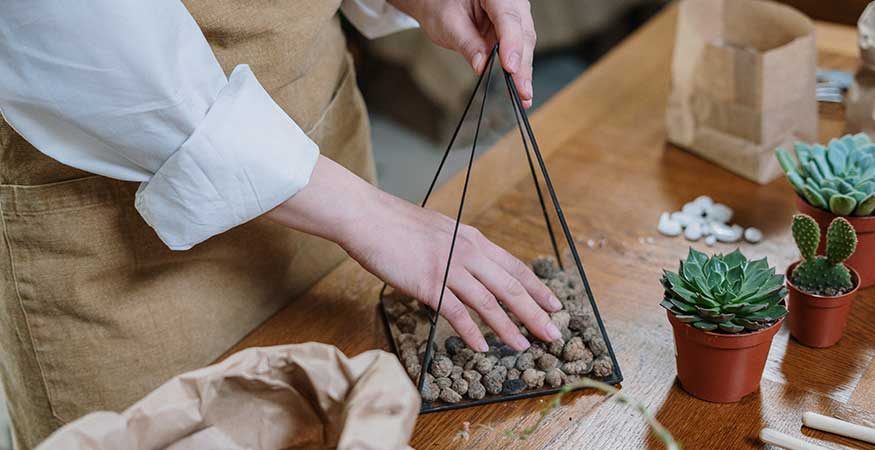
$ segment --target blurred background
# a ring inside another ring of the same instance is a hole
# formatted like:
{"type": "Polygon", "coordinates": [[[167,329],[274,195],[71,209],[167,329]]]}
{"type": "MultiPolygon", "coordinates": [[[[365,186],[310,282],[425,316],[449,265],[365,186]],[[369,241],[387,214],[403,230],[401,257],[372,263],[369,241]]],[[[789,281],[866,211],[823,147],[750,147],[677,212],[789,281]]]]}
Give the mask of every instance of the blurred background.
{"type": "MultiPolygon", "coordinates": [[[[359,84],[369,108],[372,125],[372,136],[380,185],[386,190],[412,201],[419,201],[423,195],[476,80],[469,66],[460,56],[432,45],[418,30],[410,30],[370,42],[347,25],[349,47],[355,58],[359,84]]],[[[667,4],[670,0],[532,0],[532,9],[538,36],[534,65],[534,112],[566,85],[582,74],[602,56],[667,4]]],[[[870,0],[782,0],[815,19],[853,25],[870,0]]],[[[516,125],[502,83],[495,83],[489,98],[496,99],[485,115],[478,148],[483,150],[516,125]]],[[[0,450],[11,450],[5,404],[0,389],[0,450]]],[[[444,181],[465,165],[466,152],[453,152],[439,181],[444,181]]],[[[463,148],[471,142],[473,126],[465,126],[456,147],[463,148]]],[[[469,121],[476,120],[476,115],[469,114],[469,121]]]]}

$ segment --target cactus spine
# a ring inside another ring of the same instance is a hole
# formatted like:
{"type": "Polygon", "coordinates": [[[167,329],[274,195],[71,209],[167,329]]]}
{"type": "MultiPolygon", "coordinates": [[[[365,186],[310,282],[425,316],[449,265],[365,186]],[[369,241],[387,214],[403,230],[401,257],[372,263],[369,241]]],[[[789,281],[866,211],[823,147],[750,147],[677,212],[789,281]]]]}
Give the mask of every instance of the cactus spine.
{"type": "Polygon", "coordinates": [[[798,287],[813,294],[832,296],[838,295],[850,291],[853,287],[850,271],[843,263],[856,250],[857,240],[855,231],[851,224],[844,218],[838,217],[833,220],[828,228],[826,235],[826,256],[815,255],[821,238],[820,228],[814,219],[804,214],[798,214],[793,217],[792,233],[803,259],[792,272],[791,276],[792,282],[798,287]]]}

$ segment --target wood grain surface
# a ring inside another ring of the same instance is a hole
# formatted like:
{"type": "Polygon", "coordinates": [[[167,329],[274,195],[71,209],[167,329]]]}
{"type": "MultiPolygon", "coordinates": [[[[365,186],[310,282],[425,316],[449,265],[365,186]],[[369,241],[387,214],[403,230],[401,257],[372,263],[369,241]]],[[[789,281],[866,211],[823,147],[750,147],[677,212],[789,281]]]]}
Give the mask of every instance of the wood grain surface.
{"type": "MultiPolygon", "coordinates": [[[[661,211],[674,210],[703,193],[735,209],[734,223],[762,228],[766,239],[758,245],[739,244],[748,257],[764,257],[782,271],[799,256],[788,232],[794,210],[792,190],[782,178],[766,186],[756,185],[666,143],[664,118],[677,10],[671,6],[576,80],[533,115],[533,125],[563,207],[580,248],[590,281],[625,378],[622,391],[641,400],[687,449],[763,448],[756,438],[764,425],[833,448],[875,448],[801,428],[801,413],[808,410],[872,425],[875,421],[875,289],[862,290],[853,307],[844,338],[833,349],[817,350],[804,347],[790,338],[786,327],[775,337],[760,390],[737,404],[712,404],[692,398],[676,385],[673,334],[659,302],[662,294],[658,279],[663,267],[674,268],[689,246],[682,238],[659,237],[654,228],[661,211]],[[604,243],[589,248],[587,240],[604,243]]],[[[662,448],[635,412],[592,391],[570,394],[527,441],[505,437],[505,430],[520,431],[534,423],[550,398],[535,398],[420,416],[411,444],[416,448],[510,448],[597,449],[662,448]],[[467,421],[471,432],[461,433],[467,421]]],[[[380,282],[349,260],[228,352],[247,347],[311,341],[330,342],[349,354],[389,346],[376,306],[380,282]]],[[[476,162],[464,219],[525,261],[550,249],[516,129],[476,162]]],[[[849,70],[856,68],[854,29],[818,23],[821,66],[849,70]]],[[[822,105],[820,134],[823,140],[843,133],[842,107],[822,105]]],[[[432,206],[449,213],[457,204],[462,179],[458,175],[435,194],[432,206]]],[[[736,245],[717,245],[715,251],[730,252],[736,245]]],[[[706,251],[701,241],[693,246],[706,251]]]]}

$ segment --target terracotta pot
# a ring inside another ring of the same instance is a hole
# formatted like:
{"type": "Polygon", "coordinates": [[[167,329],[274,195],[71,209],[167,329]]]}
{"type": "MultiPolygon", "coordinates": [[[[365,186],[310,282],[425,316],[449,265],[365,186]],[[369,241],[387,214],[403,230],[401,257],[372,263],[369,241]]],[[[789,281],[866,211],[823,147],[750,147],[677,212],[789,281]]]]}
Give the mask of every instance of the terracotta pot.
{"type": "Polygon", "coordinates": [[[762,374],[774,336],[780,328],[783,318],[769,328],[750,333],[726,334],[704,331],[696,328],[675,318],[673,313],[666,311],[674,332],[678,378],[683,389],[695,397],[711,402],[728,403],[739,401],[745,396],[758,390],[762,374]]]}
{"type": "MultiPolygon", "coordinates": [[[[853,268],[858,272],[860,279],[860,287],[864,288],[875,285],[875,216],[860,217],[844,216],[855,229],[858,239],[857,249],[845,264],[853,268]]],[[[796,196],[797,210],[812,217],[819,224],[822,236],[818,250],[818,254],[823,254],[825,250],[825,237],[827,228],[832,220],[837,216],[828,211],[810,206],[802,197],[796,196]]]]}
{"type": "Polygon", "coordinates": [[[843,295],[830,297],[810,294],[803,292],[792,284],[790,275],[792,271],[799,263],[798,261],[789,266],[786,273],[786,277],[789,294],[788,310],[789,309],[788,321],[791,334],[796,340],[806,346],[819,348],[830,347],[839,341],[845,328],[852,303],[860,286],[859,275],[856,270],[850,268],[854,286],[853,290],[843,295]]]}

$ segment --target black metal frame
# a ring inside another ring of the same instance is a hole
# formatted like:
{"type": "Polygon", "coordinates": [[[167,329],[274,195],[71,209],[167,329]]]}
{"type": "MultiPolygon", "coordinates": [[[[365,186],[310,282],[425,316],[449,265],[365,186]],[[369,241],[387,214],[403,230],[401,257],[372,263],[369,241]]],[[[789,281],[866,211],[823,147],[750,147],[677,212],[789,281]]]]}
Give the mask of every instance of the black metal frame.
{"type": "MultiPolygon", "coordinates": [[[[536,169],[528,143],[530,142],[536,160],[579,275],[582,281],[593,313],[606,344],[614,369],[612,375],[601,381],[611,384],[619,384],[623,379],[622,374],[599,312],[572,236],[564,216],[526,113],[509,72],[503,71],[505,81],[537,194],[553,250],[560,268],[564,268],[536,169]]],[[[444,293],[446,286],[458,231],[476,152],[476,147],[491,80],[491,74],[498,51],[497,44],[493,49],[449,142],[421,206],[425,207],[472,104],[482,84],[484,84],[483,95],[472,145],[452,239],[439,300],[430,320],[430,329],[418,383],[418,391],[422,391],[428,369],[432,359],[432,350],[444,293]]],[[[434,405],[424,401],[420,413],[434,412],[549,394],[558,392],[560,388],[548,388],[511,395],[497,395],[478,400],[463,401],[459,403],[434,405]]],[[[385,309],[385,293],[388,285],[384,284],[380,292],[381,308],[388,334],[395,352],[399,352],[391,332],[388,315],[385,309]]]]}

